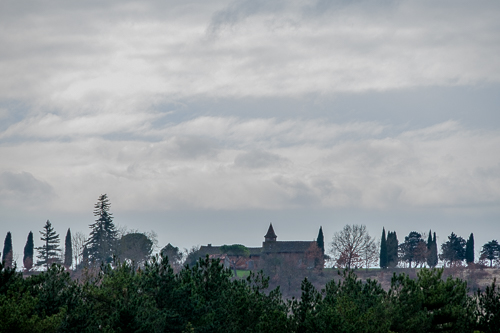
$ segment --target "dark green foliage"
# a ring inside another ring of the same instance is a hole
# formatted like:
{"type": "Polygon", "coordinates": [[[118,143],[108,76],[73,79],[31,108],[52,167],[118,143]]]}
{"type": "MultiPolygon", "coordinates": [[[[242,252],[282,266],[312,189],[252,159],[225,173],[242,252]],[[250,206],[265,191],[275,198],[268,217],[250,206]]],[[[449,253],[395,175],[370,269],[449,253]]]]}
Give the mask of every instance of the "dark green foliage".
{"type": "Polygon", "coordinates": [[[39,253],[37,257],[39,258],[36,265],[39,266],[45,265],[48,270],[51,264],[60,262],[59,253],[61,250],[59,247],[59,234],[56,233],[49,220],[47,220],[43,231],[40,231],[42,243],[44,244],[40,247],[36,247],[39,253]]]}
{"type": "Polygon", "coordinates": [[[222,245],[220,248],[221,253],[224,253],[230,255],[241,256],[248,257],[250,252],[249,252],[248,248],[243,245],[239,244],[234,244],[232,245],[222,245]]]}
{"type": "Polygon", "coordinates": [[[87,248],[90,261],[96,264],[100,262],[110,263],[114,252],[115,252],[117,237],[117,232],[113,220],[112,213],[109,212],[110,204],[109,200],[106,194],[104,194],[98,197],[98,201],[94,207],[94,215],[96,218],[95,223],[90,225],[91,230],[89,238],[85,244],[87,248]]]}
{"type": "Polygon", "coordinates": [[[405,242],[399,245],[402,260],[408,263],[410,268],[412,267],[412,262],[414,262],[416,266],[418,263],[422,263],[426,261],[426,251],[427,247],[419,232],[411,231],[408,236],[405,236],[405,242]]]}
{"type": "Polygon", "coordinates": [[[32,267],[33,266],[34,246],[33,233],[30,231],[28,235],[26,244],[24,248],[23,265],[25,270],[29,271],[32,267]]]}
{"type": "Polygon", "coordinates": [[[323,257],[325,253],[325,250],[324,238],[323,231],[321,225],[320,227],[317,239],[317,245],[319,249],[321,249],[323,257]]]}
{"type": "Polygon", "coordinates": [[[468,296],[466,282],[450,277],[443,282],[442,277],[443,270],[429,269],[421,269],[414,281],[404,274],[398,275],[394,274],[391,283],[391,288],[388,294],[391,307],[391,316],[392,320],[391,331],[400,332],[469,332],[474,322],[472,315],[473,305],[468,296]]]}
{"type": "Polygon", "coordinates": [[[6,236],[4,243],[4,246],[2,254],[2,264],[3,264],[7,267],[12,267],[13,263],[13,254],[12,239],[11,232],[9,231],[6,236]]]}
{"type": "Polygon", "coordinates": [[[64,262],[64,266],[68,268],[70,268],[72,264],[73,255],[72,248],[72,241],[70,229],[68,229],[65,239],[65,245],[64,262]]]}
{"type": "Polygon", "coordinates": [[[474,263],[474,238],[473,233],[471,233],[466,243],[465,252],[465,259],[467,263],[467,264],[474,263]]]}
{"type": "Polygon", "coordinates": [[[384,269],[387,268],[388,264],[388,259],[387,248],[386,237],[385,228],[383,228],[383,229],[380,246],[380,259],[379,263],[380,267],[384,269]]]}
{"type": "Polygon", "coordinates": [[[389,231],[387,235],[387,265],[392,268],[397,266],[399,261],[398,256],[398,245],[399,245],[396,233],[395,231],[393,232],[389,231]]]}
{"type": "Polygon", "coordinates": [[[495,278],[491,285],[487,287],[484,292],[477,290],[476,296],[478,304],[478,307],[475,314],[478,319],[478,329],[482,332],[487,333],[491,333],[498,332],[500,325],[500,289],[496,284],[496,280],[495,278]]]}
{"type": "Polygon", "coordinates": [[[483,260],[489,260],[490,262],[490,266],[491,268],[493,264],[493,260],[498,260],[500,256],[500,247],[499,243],[495,240],[493,240],[483,245],[480,255],[480,259],[483,260]]]}
{"type": "Polygon", "coordinates": [[[441,249],[442,247],[442,252],[440,256],[440,259],[448,262],[452,265],[462,262],[465,258],[465,247],[466,241],[462,237],[458,236],[452,232],[450,236],[448,236],[448,241],[442,244],[441,249]]]}
{"type": "Polygon", "coordinates": [[[443,270],[420,269],[416,279],[410,279],[406,274],[393,275],[389,292],[384,291],[378,282],[372,280],[360,281],[352,271],[344,271],[339,279],[328,282],[324,290],[319,293],[309,279],[303,279],[301,299],[284,302],[279,289],[267,291],[269,279],[260,274],[252,274],[245,280],[231,278],[231,273],[216,261],[204,258],[190,268],[186,266],[178,274],[173,271],[166,258],[154,257],[140,269],[126,262],[112,267],[104,264],[96,271],[88,271],[82,281],[72,281],[62,266],[53,265],[45,272],[25,278],[14,268],[0,266],[0,332],[241,332],[349,332],[471,332],[478,329],[484,332],[497,332],[500,325],[500,294],[495,282],[483,292],[479,291],[473,296],[468,296],[465,282],[452,278],[442,279],[443,270]]]}

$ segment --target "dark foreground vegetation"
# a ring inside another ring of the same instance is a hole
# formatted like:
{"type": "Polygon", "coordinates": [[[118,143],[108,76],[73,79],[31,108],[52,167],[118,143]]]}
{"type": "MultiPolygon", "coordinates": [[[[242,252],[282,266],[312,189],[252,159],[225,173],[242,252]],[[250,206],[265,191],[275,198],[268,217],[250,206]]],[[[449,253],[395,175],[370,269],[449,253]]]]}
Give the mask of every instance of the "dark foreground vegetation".
{"type": "Polygon", "coordinates": [[[0,266],[0,332],[236,332],[472,332],[476,330],[484,332],[497,332],[500,325],[500,290],[494,283],[483,292],[468,295],[466,282],[451,277],[442,280],[442,270],[421,269],[414,280],[404,274],[394,275],[389,290],[385,291],[376,280],[360,281],[352,271],[343,271],[339,279],[330,281],[322,291],[318,291],[306,278],[302,283],[302,295],[300,299],[285,300],[278,289],[268,290],[268,279],[261,274],[252,274],[246,279],[233,278],[230,270],[225,269],[217,262],[205,258],[190,268],[186,266],[178,273],[174,273],[166,258],[155,257],[139,270],[125,263],[88,270],[83,280],[72,280],[62,266],[54,265],[45,272],[25,278],[13,268],[0,266]]]}

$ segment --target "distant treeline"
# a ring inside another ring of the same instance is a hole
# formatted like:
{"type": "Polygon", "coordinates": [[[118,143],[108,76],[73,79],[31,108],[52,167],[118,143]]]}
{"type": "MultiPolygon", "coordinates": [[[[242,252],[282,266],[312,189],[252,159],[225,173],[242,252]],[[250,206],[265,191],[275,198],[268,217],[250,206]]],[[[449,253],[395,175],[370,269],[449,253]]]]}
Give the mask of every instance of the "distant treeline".
{"type": "Polygon", "coordinates": [[[318,291],[306,278],[302,282],[300,299],[284,300],[278,287],[268,292],[268,279],[261,274],[252,274],[246,279],[237,279],[217,261],[202,259],[191,267],[185,266],[176,274],[165,258],[154,257],[141,268],[122,263],[89,269],[80,281],[73,280],[61,265],[54,264],[45,272],[25,278],[13,268],[0,266],[0,332],[253,332],[465,332],[497,332],[500,325],[500,291],[495,282],[484,291],[468,296],[466,283],[455,278],[441,279],[442,269],[421,269],[414,280],[403,274],[393,276],[389,290],[385,291],[376,280],[361,282],[351,270],[342,271],[340,279],[330,281],[322,291],[318,291]]]}
{"type": "MultiPolygon", "coordinates": [[[[407,267],[436,267],[440,263],[444,266],[456,266],[476,264],[493,267],[500,264],[500,244],[494,239],[483,245],[478,260],[475,258],[474,235],[470,234],[467,240],[452,232],[446,241],[441,244],[439,252],[435,234],[430,229],[428,234],[412,231],[399,242],[396,231],[386,232],[384,227],[379,241],[370,235],[365,225],[346,225],[342,230],[335,232],[326,252],[322,227],[318,235],[317,242],[326,262],[337,268],[366,268],[378,266],[382,268],[407,267]]],[[[35,247],[33,233],[29,232],[24,250],[23,267],[27,273],[37,266],[46,269],[53,263],[63,264],[67,269],[79,270],[87,266],[102,263],[110,263],[115,258],[141,263],[149,259],[157,242],[155,232],[147,233],[119,231],[115,226],[108,196],[104,194],[99,196],[94,208],[95,221],[89,225],[90,231],[88,236],[80,232],[72,234],[68,228],[64,243],[64,252],[60,245],[60,236],[54,229],[51,223],[48,219],[40,232],[41,246],[35,247]],[[38,253],[35,259],[35,249],[38,253]]],[[[197,246],[183,252],[169,243],[159,253],[167,254],[177,269],[186,263],[194,263],[199,257],[197,246]]],[[[12,267],[15,262],[12,241],[12,234],[7,232],[2,253],[2,261],[8,267],[12,267]]],[[[242,256],[248,256],[248,251],[242,244],[223,245],[221,249],[242,256]]]]}

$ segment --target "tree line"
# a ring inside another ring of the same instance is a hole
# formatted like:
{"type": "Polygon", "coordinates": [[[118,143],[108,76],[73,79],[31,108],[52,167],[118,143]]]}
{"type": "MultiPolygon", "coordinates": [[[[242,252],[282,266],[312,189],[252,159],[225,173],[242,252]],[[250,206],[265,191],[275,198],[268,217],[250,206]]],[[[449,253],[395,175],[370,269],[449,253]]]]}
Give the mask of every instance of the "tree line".
{"type": "MultiPolygon", "coordinates": [[[[468,265],[475,263],[474,252],[474,237],[471,232],[468,241],[452,232],[447,241],[441,244],[441,253],[437,250],[436,233],[429,230],[426,241],[422,233],[412,231],[399,243],[396,231],[386,232],[384,227],[379,241],[369,235],[365,225],[347,225],[340,231],[335,233],[330,244],[331,248],[330,252],[331,256],[325,255],[325,247],[321,227],[317,242],[324,255],[336,268],[365,268],[378,266],[383,269],[398,267],[436,267],[440,259],[444,266],[461,266],[464,262],[468,265]]],[[[54,263],[60,263],[68,269],[72,267],[79,269],[89,265],[97,265],[102,262],[111,263],[113,256],[134,261],[138,263],[145,262],[153,252],[153,247],[156,240],[154,234],[149,235],[138,232],[123,233],[120,235],[113,221],[113,215],[110,211],[110,202],[107,194],[102,194],[98,199],[93,212],[96,219],[90,226],[90,234],[88,238],[80,232],[72,236],[70,228],[66,232],[64,251],[60,248],[60,237],[48,219],[40,233],[41,246],[34,248],[33,232],[29,232],[24,250],[23,265],[25,270],[30,271],[34,266],[47,268],[54,263]],[[38,251],[37,262],[34,261],[34,250],[38,251]]],[[[500,246],[496,239],[483,244],[479,259],[479,264],[492,266],[500,263],[500,246]]],[[[182,259],[192,264],[198,259],[195,247],[182,253],[178,248],[168,244],[161,251],[169,255],[177,270],[182,266],[182,259]]],[[[8,267],[12,267],[13,261],[12,235],[9,231],[5,238],[1,261],[8,267]]]]}
{"type": "MultiPolygon", "coordinates": [[[[35,248],[33,232],[29,232],[24,250],[23,261],[24,270],[28,272],[35,267],[48,268],[53,264],[61,264],[67,269],[73,268],[78,269],[91,265],[97,266],[101,263],[110,263],[116,257],[125,260],[132,260],[138,263],[144,262],[152,253],[155,240],[155,233],[148,234],[136,232],[123,232],[120,236],[113,220],[113,215],[110,211],[110,202],[107,194],[102,194],[98,199],[93,212],[96,219],[90,226],[90,234],[87,238],[82,232],[72,236],[70,228],[67,231],[64,244],[64,254],[60,246],[60,237],[48,219],[40,232],[41,246],[35,248]],[[34,255],[37,250],[36,262],[34,255]]],[[[13,257],[12,236],[9,231],[4,242],[4,246],[2,254],[2,262],[7,267],[14,267],[13,257]]]]}
{"type": "Polygon", "coordinates": [[[451,267],[475,264],[492,267],[500,263],[500,246],[496,239],[488,242],[481,247],[479,261],[475,261],[474,240],[473,232],[467,240],[452,232],[446,241],[441,244],[439,253],[435,234],[430,229],[426,241],[422,233],[411,231],[400,243],[395,230],[386,232],[384,227],[379,243],[369,235],[365,225],[346,225],[342,230],[334,234],[331,244],[330,259],[334,266],[340,268],[365,268],[378,266],[383,269],[399,267],[413,268],[426,266],[430,268],[436,267],[440,261],[445,266],[451,267]]]}
{"type": "Polygon", "coordinates": [[[176,274],[166,257],[155,256],[141,267],[126,262],[101,265],[96,273],[84,275],[80,280],[74,280],[62,266],[54,264],[46,271],[23,278],[22,273],[0,264],[0,332],[236,332],[388,332],[496,332],[500,326],[500,289],[494,282],[483,291],[468,296],[466,282],[450,277],[442,279],[443,269],[420,269],[415,280],[404,274],[393,274],[390,287],[386,292],[376,280],[361,281],[352,270],[339,271],[339,277],[328,282],[323,290],[317,290],[307,278],[302,281],[300,299],[284,299],[279,288],[267,291],[269,279],[260,273],[252,274],[246,279],[237,279],[216,260],[200,259],[193,267],[185,266],[176,274]]]}

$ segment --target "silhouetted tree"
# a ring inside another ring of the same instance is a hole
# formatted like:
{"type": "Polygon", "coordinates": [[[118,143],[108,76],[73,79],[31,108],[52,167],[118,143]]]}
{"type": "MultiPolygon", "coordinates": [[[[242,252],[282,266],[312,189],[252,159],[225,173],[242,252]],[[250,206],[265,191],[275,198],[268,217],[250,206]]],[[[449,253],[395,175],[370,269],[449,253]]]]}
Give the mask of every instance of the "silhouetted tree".
{"type": "Polygon", "coordinates": [[[401,252],[401,256],[402,260],[408,263],[411,269],[412,262],[416,262],[416,265],[421,262],[425,262],[426,255],[424,250],[426,249],[425,243],[420,233],[413,231],[409,233],[409,235],[405,237],[405,241],[399,246],[401,252]]]}
{"type": "Polygon", "coordinates": [[[73,254],[72,251],[72,241],[71,232],[69,228],[68,229],[65,239],[65,248],[64,261],[64,265],[68,270],[72,265],[73,254]]]}
{"type": "Polygon", "coordinates": [[[11,233],[12,232],[8,231],[4,242],[4,246],[2,254],[2,263],[3,263],[5,267],[12,267],[13,261],[13,255],[12,238],[11,233]]]}
{"type": "Polygon", "coordinates": [[[335,259],[337,257],[337,266],[344,267],[348,269],[360,266],[363,264],[363,251],[368,247],[373,247],[374,241],[368,233],[365,225],[346,225],[341,231],[334,234],[331,244],[332,246],[332,253],[335,259]]]}
{"type": "Polygon", "coordinates": [[[467,263],[467,264],[474,263],[474,238],[473,233],[471,233],[466,243],[465,254],[465,259],[467,263]]]}
{"type": "Polygon", "coordinates": [[[379,263],[380,267],[384,269],[387,268],[388,261],[387,248],[386,237],[385,228],[383,228],[382,236],[380,246],[380,261],[379,263]]]}
{"type": "Polygon", "coordinates": [[[491,241],[483,245],[480,256],[481,261],[482,260],[489,260],[490,262],[490,266],[491,268],[493,264],[493,260],[495,260],[499,259],[500,253],[500,246],[496,239],[491,241]]]}
{"type": "Polygon", "coordinates": [[[112,213],[109,212],[110,204],[109,200],[106,194],[99,196],[98,200],[94,207],[94,214],[97,218],[94,223],[90,225],[91,230],[89,238],[86,243],[90,261],[97,263],[98,262],[111,262],[116,245],[117,237],[117,232],[113,220],[112,213]]]}
{"type": "Polygon", "coordinates": [[[320,227],[317,239],[317,244],[318,248],[320,248],[322,252],[322,256],[323,255],[325,254],[324,237],[321,225],[320,227]]]}
{"type": "Polygon", "coordinates": [[[124,234],[118,242],[118,246],[116,250],[117,256],[122,260],[130,260],[138,265],[142,265],[146,260],[148,260],[152,252],[152,248],[153,244],[152,240],[148,238],[145,234],[141,233],[137,233],[133,232],[135,233],[124,234]]]}
{"type": "Polygon", "coordinates": [[[448,236],[448,241],[441,245],[442,251],[440,258],[444,261],[449,261],[450,265],[454,265],[461,262],[465,259],[465,247],[466,241],[462,237],[458,236],[452,232],[450,236],[448,236]]]}
{"type": "Polygon", "coordinates": [[[28,235],[26,244],[24,248],[23,264],[26,271],[28,271],[32,268],[33,264],[34,246],[33,233],[30,231],[28,235]]]}
{"type": "Polygon", "coordinates": [[[399,261],[398,254],[398,239],[395,231],[393,232],[389,231],[387,235],[387,266],[392,268],[397,266],[399,261]]]}
{"type": "Polygon", "coordinates": [[[428,249],[427,258],[427,262],[428,266],[433,268],[437,266],[438,260],[438,255],[436,238],[436,234],[434,231],[433,238],[431,236],[431,232],[430,230],[427,245],[427,251],[428,249]]]}
{"type": "Polygon", "coordinates": [[[39,251],[38,257],[39,259],[36,265],[39,266],[45,265],[47,270],[52,263],[60,263],[59,254],[61,250],[59,247],[59,234],[56,233],[49,220],[47,220],[45,225],[44,230],[40,231],[42,243],[44,244],[40,247],[35,248],[39,251]]]}

